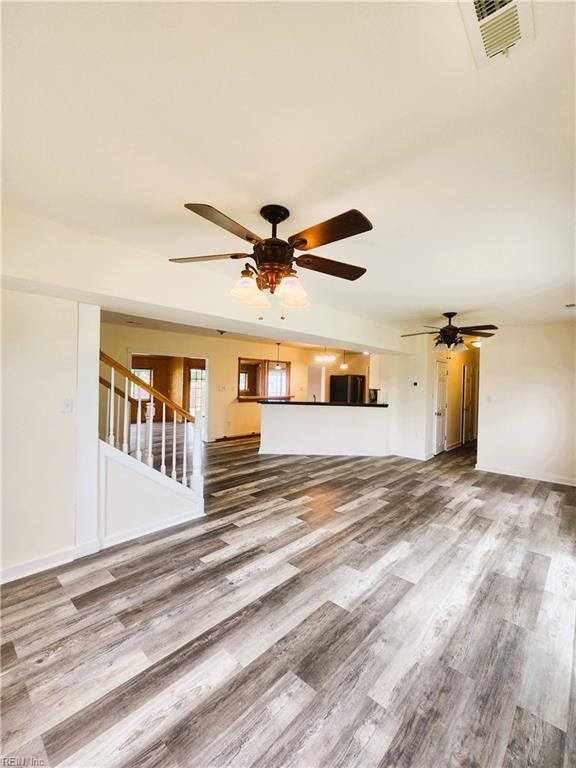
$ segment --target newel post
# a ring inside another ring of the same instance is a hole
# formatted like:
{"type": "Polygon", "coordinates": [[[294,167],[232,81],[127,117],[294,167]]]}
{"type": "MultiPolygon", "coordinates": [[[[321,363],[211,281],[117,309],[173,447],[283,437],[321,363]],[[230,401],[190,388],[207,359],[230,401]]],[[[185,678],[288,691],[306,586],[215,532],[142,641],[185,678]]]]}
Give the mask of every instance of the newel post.
{"type": "Polygon", "coordinates": [[[202,496],[203,492],[202,461],[202,453],[203,447],[202,443],[203,421],[202,413],[200,409],[195,409],[195,416],[193,442],[193,451],[192,462],[193,466],[192,479],[192,488],[202,496]]]}

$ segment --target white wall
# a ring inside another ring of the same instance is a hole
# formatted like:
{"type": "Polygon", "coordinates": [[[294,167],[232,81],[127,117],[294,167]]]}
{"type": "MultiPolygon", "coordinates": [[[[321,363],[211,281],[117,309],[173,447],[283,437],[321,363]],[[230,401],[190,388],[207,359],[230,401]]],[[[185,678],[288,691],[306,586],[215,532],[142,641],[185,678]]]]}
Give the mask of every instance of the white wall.
{"type": "Polygon", "coordinates": [[[388,403],[390,434],[389,440],[391,453],[420,459],[429,458],[432,454],[432,415],[430,409],[430,392],[433,362],[429,350],[427,337],[421,337],[406,345],[407,349],[416,346],[417,352],[409,354],[388,355],[372,356],[370,383],[374,388],[379,388],[379,402],[388,403]]]}
{"type": "Polygon", "coordinates": [[[185,488],[137,460],[118,451],[100,441],[100,492],[99,505],[101,546],[106,547],[202,516],[204,507],[201,488],[185,488]]]}
{"type": "Polygon", "coordinates": [[[480,389],[478,443],[478,468],[509,474],[572,484],[576,482],[575,420],[575,324],[567,323],[501,328],[490,341],[482,346],[480,370],[480,389]]]}
{"type": "Polygon", "coordinates": [[[35,570],[72,558],[75,543],[76,453],[76,414],[75,410],[77,374],[78,306],[76,302],[10,291],[2,291],[3,442],[2,567],[5,579],[21,574],[18,568],[35,570]]]}

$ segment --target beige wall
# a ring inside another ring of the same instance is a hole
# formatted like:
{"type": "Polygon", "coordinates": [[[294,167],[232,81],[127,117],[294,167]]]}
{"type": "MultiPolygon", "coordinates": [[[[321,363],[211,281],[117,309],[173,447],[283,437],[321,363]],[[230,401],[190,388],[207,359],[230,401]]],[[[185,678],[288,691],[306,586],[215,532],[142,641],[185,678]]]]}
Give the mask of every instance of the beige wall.
{"type": "Polygon", "coordinates": [[[71,558],[75,542],[76,467],[76,415],[78,303],[70,301],[12,291],[2,291],[3,448],[2,563],[3,575],[34,562],[34,571],[71,558]],[[64,413],[68,405],[72,412],[64,413]]]}
{"type": "Polygon", "coordinates": [[[478,440],[478,462],[479,468],[517,475],[562,482],[576,483],[575,421],[575,325],[571,323],[552,324],[503,328],[482,347],[480,373],[480,398],[478,440]]]}
{"type": "MultiPolygon", "coordinates": [[[[275,360],[277,349],[275,343],[258,343],[217,336],[204,336],[160,330],[155,330],[126,325],[103,323],[101,330],[101,344],[104,351],[121,363],[128,366],[131,353],[172,354],[181,356],[206,358],[208,362],[208,439],[213,440],[221,437],[248,434],[260,431],[260,406],[256,403],[237,401],[238,357],[275,360]]],[[[307,349],[282,346],[280,348],[280,360],[291,361],[291,394],[298,400],[306,399],[307,379],[307,367],[311,352],[307,349]]]]}

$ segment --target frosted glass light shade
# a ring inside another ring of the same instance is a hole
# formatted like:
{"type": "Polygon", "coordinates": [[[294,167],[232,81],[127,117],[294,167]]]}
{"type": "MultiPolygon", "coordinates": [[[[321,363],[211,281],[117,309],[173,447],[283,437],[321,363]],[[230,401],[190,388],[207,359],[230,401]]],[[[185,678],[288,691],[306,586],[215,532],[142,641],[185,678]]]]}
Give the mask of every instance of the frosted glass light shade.
{"type": "Polygon", "coordinates": [[[243,275],[237,281],[231,291],[231,295],[236,298],[245,299],[258,296],[260,292],[254,278],[249,276],[243,275]]]}
{"type": "Polygon", "coordinates": [[[282,296],[281,301],[281,305],[286,308],[305,308],[310,306],[310,302],[305,294],[303,297],[293,296],[282,296]]]}
{"type": "Polygon", "coordinates": [[[286,275],[281,281],[276,290],[276,294],[283,298],[300,298],[304,299],[307,298],[306,292],[299,279],[296,275],[286,275]]]}
{"type": "Polygon", "coordinates": [[[468,350],[467,346],[463,341],[462,339],[459,339],[453,349],[455,353],[456,352],[464,352],[468,350]]]}
{"type": "Polygon", "coordinates": [[[435,344],[435,351],[442,352],[448,350],[448,346],[445,342],[440,341],[435,344]]]}
{"type": "Polygon", "coordinates": [[[266,309],[270,307],[271,303],[263,292],[257,289],[256,294],[245,299],[245,303],[248,307],[252,308],[261,309],[266,309]]]}

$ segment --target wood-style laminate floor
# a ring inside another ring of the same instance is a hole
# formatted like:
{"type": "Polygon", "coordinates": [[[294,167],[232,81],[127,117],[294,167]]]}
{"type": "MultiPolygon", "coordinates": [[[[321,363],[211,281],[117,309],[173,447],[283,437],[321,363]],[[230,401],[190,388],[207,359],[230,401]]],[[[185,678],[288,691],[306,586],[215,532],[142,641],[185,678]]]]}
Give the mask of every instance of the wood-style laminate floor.
{"type": "Polygon", "coordinates": [[[576,691],[574,660],[576,589],[576,512],[573,488],[474,471],[474,453],[463,448],[425,463],[399,458],[325,458],[257,456],[257,442],[249,439],[206,447],[207,517],[6,586],[3,591],[3,754],[55,766],[198,768],[500,768],[574,768],[576,764],[576,691]]]}

